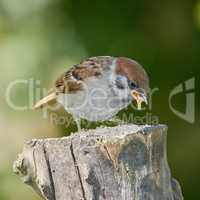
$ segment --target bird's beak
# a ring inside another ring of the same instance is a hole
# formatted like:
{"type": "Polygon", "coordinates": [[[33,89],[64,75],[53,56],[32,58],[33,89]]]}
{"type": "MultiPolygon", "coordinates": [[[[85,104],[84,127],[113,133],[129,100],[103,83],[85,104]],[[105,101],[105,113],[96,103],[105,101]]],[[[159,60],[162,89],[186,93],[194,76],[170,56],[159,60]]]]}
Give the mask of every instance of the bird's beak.
{"type": "Polygon", "coordinates": [[[137,105],[138,110],[141,110],[141,106],[143,102],[146,104],[148,104],[147,98],[146,94],[144,90],[140,88],[138,88],[131,91],[131,96],[132,96],[135,101],[136,99],[137,105]]]}

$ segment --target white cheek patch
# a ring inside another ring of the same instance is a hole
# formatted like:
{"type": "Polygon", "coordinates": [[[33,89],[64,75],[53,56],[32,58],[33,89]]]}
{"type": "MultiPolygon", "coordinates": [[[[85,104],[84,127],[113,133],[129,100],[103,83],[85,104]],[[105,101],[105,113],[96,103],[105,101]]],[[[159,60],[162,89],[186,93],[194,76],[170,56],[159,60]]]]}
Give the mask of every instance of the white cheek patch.
{"type": "Polygon", "coordinates": [[[112,73],[111,73],[109,78],[110,86],[110,87],[116,97],[117,95],[119,99],[125,99],[129,98],[130,94],[130,92],[131,92],[129,87],[128,84],[127,78],[122,75],[116,75],[116,74],[113,70],[112,73]]]}

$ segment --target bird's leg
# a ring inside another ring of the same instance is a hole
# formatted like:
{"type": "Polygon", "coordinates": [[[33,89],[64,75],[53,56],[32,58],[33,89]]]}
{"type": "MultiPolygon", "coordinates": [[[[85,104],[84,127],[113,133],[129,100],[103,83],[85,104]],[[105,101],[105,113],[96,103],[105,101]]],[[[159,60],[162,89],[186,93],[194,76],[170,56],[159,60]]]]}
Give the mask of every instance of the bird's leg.
{"type": "Polygon", "coordinates": [[[78,118],[74,117],[75,122],[77,126],[78,132],[81,131],[81,120],[78,118]]]}

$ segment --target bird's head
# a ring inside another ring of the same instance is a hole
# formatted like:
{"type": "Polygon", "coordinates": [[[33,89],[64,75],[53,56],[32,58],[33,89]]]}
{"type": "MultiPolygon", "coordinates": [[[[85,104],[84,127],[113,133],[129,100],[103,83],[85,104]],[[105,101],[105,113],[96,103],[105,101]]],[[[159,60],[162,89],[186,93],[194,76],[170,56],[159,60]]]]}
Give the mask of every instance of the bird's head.
{"type": "Polygon", "coordinates": [[[147,104],[147,95],[149,91],[149,79],[147,74],[141,65],[135,61],[127,58],[122,57],[118,57],[116,61],[116,74],[120,77],[125,77],[129,91],[131,96],[137,103],[138,109],[141,109],[141,105],[144,101],[145,104],[147,104]]]}

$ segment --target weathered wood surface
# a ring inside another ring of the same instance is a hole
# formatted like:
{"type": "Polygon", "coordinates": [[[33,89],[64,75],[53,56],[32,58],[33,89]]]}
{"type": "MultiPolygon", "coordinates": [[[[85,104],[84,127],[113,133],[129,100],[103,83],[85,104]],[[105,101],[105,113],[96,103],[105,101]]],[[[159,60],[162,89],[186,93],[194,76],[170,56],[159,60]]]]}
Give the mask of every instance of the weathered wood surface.
{"type": "Polygon", "coordinates": [[[180,187],[177,181],[172,178],[170,172],[167,161],[166,150],[166,143],[167,127],[163,125],[152,126],[121,125],[113,128],[99,128],[95,130],[83,131],[68,137],[60,138],[32,140],[25,145],[23,152],[14,163],[14,172],[20,175],[25,183],[31,185],[45,200],[181,200],[183,199],[180,187]]]}

